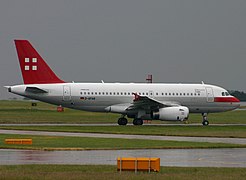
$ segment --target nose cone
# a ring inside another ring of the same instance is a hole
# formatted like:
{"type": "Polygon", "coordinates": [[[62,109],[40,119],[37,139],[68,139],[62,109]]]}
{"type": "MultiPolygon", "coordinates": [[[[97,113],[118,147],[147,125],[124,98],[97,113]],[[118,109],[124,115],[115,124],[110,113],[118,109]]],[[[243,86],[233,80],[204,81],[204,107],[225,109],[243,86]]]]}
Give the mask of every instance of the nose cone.
{"type": "Polygon", "coordinates": [[[227,103],[225,104],[229,105],[230,108],[228,109],[232,110],[238,108],[240,106],[240,102],[239,99],[235,98],[237,97],[231,96],[227,96],[229,97],[216,97],[214,98],[214,102],[223,103],[227,103]]]}
{"type": "Polygon", "coordinates": [[[237,98],[233,96],[232,95],[231,104],[234,108],[235,109],[239,108],[240,106],[240,100],[237,98]]]}

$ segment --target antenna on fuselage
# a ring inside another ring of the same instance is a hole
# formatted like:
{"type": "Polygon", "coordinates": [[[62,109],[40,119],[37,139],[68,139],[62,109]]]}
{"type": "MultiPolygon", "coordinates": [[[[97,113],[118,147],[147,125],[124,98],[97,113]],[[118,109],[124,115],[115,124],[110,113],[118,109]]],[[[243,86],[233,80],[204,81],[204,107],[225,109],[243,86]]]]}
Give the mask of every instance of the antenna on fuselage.
{"type": "Polygon", "coordinates": [[[101,79],[101,83],[104,83],[103,79],[102,81],[101,79]]]}

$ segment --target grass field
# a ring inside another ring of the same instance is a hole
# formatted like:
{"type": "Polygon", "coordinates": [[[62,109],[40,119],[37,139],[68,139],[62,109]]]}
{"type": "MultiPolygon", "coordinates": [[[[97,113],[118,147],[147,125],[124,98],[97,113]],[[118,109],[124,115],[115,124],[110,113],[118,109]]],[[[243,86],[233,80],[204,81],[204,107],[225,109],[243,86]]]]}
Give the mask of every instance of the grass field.
{"type": "Polygon", "coordinates": [[[157,149],[181,149],[204,148],[246,148],[246,145],[240,145],[220,143],[194,142],[186,142],[172,141],[150,140],[124,139],[106,138],[99,138],[77,137],[69,137],[47,136],[40,136],[20,135],[16,135],[0,134],[0,148],[19,149],[47,150],[88,150],[93,149],[97,150],[102,149],[157,149]],[[33,138],[33,145],[21,145],[5,144],[4,141],[6,139],[11,139],[14,138],[33,138]]]}
{"type": "MultiPolygon", "coordinates": [[[[56,112],[56,106],[51,105],[44,103],[38,102],[36,107],[31,107],[31,101],[5,101],[1,100],[0,103],[0,124],[7,123],[68,123],[79,123],[83,124],[90,123],[117,123],[117,121],[120,116],[119,114],[105,113],[99,113],[79,111],[77,110],[65,109],[65,112],[60,113],[56,112]]],[[[233,111],[221,113],[209,114],[208,118],[209,118],[211,124],[246,124],[246,110],[240,111],[233,111]]],[[[201,123],[202,119],[201,114],[190,114],[189,119],[189,123],[201,123]]],[[[152,124],[167,123],[175,123],[179,124],[183,122],[180,122],[153,121],[152,120],[152,124]]],[[[129,123],[131,123],[132,119],[129,119],[129,123]]]]}
{"type": "Polygon", "coordinates": [[[153,173],[139,172],[136,174],[133,172],[122,172],[121,174],[116,170],[116,166],[110,165],[96,165],[98,166],[90,165],[82,165],[84,166],[76,165],[13,165],[9,166],[0,166],[0,179],[30,179],[28,180],[37,179],[44,179],[48,180],[59,179],[61,180],[66,179],[100,179],[104,180],[113,179],[122,179],[126,180],[131,179],[173,179],[188,180],[192,179],[215,180],[222,179],[226,180],[230,180],[234,179],[238,180],[241,179],[245,179],[246,175],[246,168],[233,168],[197,167],[161,167],[161,171],[158,173],[153,173]]]}
{"type": "MultiPolygon", "coordinates": [[[[0,101],[0,123],[5,124],[10,123],[19,124],[23,123],[30,124],[35,123],[39,124],[46,123],[67,123],[71,124],[76,123],[82,124],[91,123],[116,123],[119,116],[119,114],[86,112],[82,111],[67,109],[63,112],[56,112],[56,106],[50,105],[45,103],[37,102],[37,106],[32,107],[30,101],[0,101]]],[[[206,126],[208,127],[200,126],[157,126],[161,123],[169,123],[171,122],[152,121],[152,124],[157,124],[154,126],[99,126],[82,127],[76,126],[39,126],[15,127],[11,126],[11,127],[0,126],[1,129],[35,130],[52,131],[77,132],[111,133],[122,134],[133,134],[156,135],[186,136],[197,136],[220,137],[237,137],[246,138],[246,126],[206,126]]],[[[211,125],[214,123],[246,124],[246,111],[242,110],[243,111],[234,111],[212,114],[209,115],[211,125]]],[[[189,123],[196,123],[201,121],[201,115],[191,113],[189,123]]],[[[174,122],[178,124],[183,122],[174,122]]]]}

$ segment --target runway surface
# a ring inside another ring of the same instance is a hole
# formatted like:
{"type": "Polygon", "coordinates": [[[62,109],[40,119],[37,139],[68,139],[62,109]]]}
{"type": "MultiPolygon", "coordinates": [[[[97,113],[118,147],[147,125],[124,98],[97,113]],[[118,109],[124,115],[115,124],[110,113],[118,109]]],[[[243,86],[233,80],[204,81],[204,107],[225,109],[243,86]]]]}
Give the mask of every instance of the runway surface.
{"type": "Polygon", "coordinates": [[[22,150],[0,149],[0,165],[32,164],[67,164],[88,165],[92,164],[101,165],[99,164],[108,165],[116,165],[116,161],[117,157],[159,157],[161,160],[161,166],[169,166],[192,167],[246,167],[246,148],[236,148],[234,149],[171,149],[157,150],[153,149],[143,150],[104,150],[82,151],[42,151],[26,150],[22,150]]]}
{"type": "Polygon", "coordinates": [[[201,142],[221,143],[238,144],[246,144],[246,138],[224,138],[204,137],[187,137],[181,136],[183,137],[177,136],[164,136],[144,135],[132,135],[114,134],[110,134],[90,133],[80,133],[60,132],[55,132],[35,131],[30,131],[10,130],[0,130],[0,134],[13,134],[32,135],[36,135],[55,136],[60,136],[79,137],[87,137],[106,138],[114,138],[133,139],[139,139],[158,140],[163,140],[182,141],[201,142]]]}

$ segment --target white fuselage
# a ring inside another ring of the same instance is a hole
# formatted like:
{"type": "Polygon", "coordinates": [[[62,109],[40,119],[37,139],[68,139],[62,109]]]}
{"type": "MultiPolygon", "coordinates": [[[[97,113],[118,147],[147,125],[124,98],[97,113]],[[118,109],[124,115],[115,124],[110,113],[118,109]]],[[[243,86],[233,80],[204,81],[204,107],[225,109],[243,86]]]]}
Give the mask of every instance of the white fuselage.
{"type": "MultiPolygon", "coordinates": [[[[112,112],[124,114],[124,110],[133,102],[134,97],[133,93],[137,93],[138,95],[150,97],[167,104],[176,104],[188,107],[190,113],[207,113],[228,111],[236,108],[239,106],[239,102],[215,102],[215,98],[219,98],[222,97],[222,92],[226,92],[226,90],[218,86],[203,84],[159,84],[137,83],[61,83],[57,84],[36,84],[11,86],[11,92],[20,95],[34,99],[57,105],[61,105],[65,107],[82,110],[100,112],[112,112]],[[47,93],[33,93],[25,91],[26,87],[36,87],[47,91],[47,93]]],[[[234,97],[229,95],[228,94],[227,98],[234,97]]]]}

